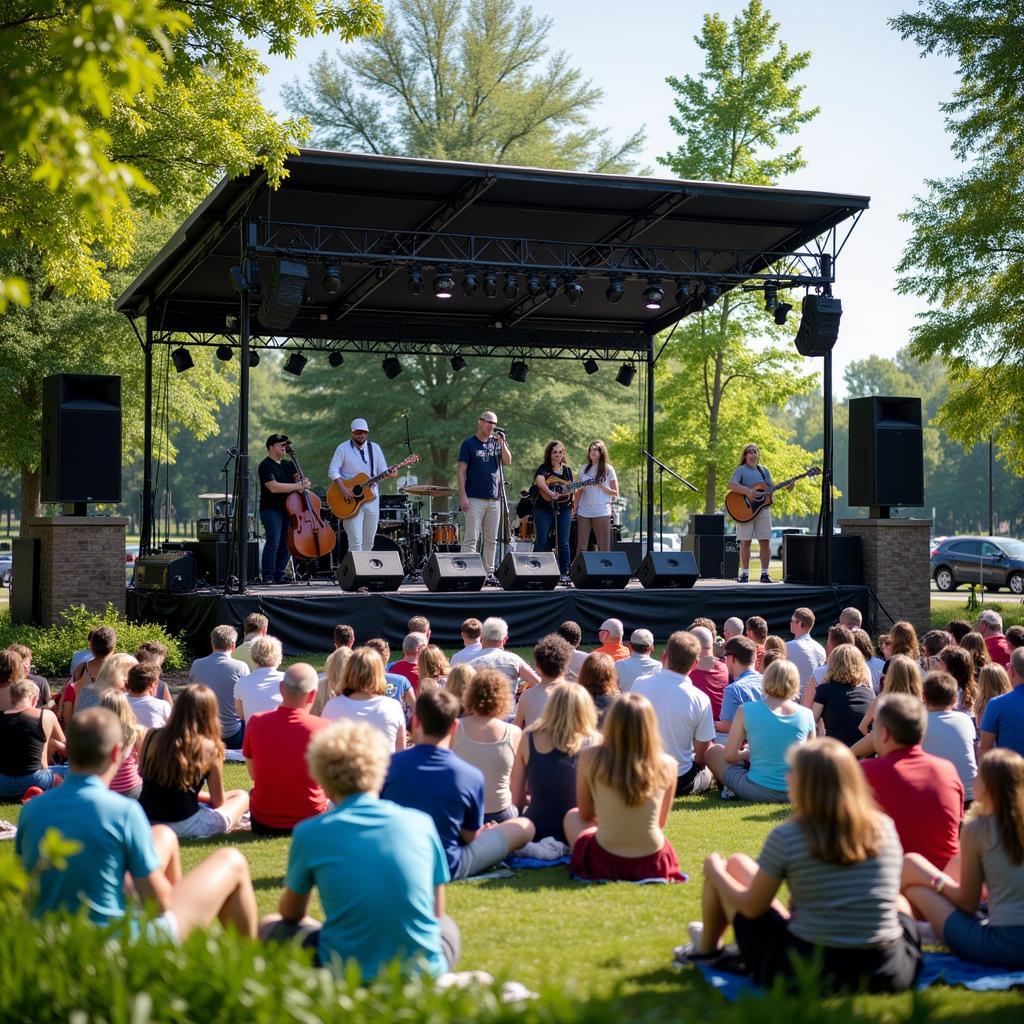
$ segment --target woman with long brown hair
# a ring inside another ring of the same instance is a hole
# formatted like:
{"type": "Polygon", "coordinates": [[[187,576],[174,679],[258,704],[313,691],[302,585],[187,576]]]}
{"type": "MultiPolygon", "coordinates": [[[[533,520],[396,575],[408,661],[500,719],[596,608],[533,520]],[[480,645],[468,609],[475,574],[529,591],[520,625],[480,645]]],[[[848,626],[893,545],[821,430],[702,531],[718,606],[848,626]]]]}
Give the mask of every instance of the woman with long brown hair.
{"type": "Polygon", "coordinates": [[[726,926],[732,924],[744,963],[757,983],[770,987],[778,976],[794,980],[794,960],[821,957],[824,988],[895,992],[912,987],[920,968],[921,950],[909,904],[899,894],[902,851],[892,820],[879,811],[854,756],[841,743],[826,737],[793,747],[788,787],[795,814],[771,831],[756,862],[742,853],[727,859],[713,852],[704,863],[703,923],[691,927],[692,943],[675,951],[678,962],[715,958],[726,926]],[[792,896],[789,910],[774,898],[785,880],[792,896]]]}
{"type": "Polygon", "coordinates": [[[569,543],[572,505],[568,496],[563,497],[551,487],[560,487],[573,482],[573,473],[566,461],[565,447],[561,441],[553,440],[545,447],[543,463],[535,470],[533,516],[536,529],[535,552],[547,552],[553,550],[551,536],[553,527],[556,539],[555,548],[560,569],[563,576],[568,573],[570,556],[569,543]]]}
{"type": "Polygon", "coordinates": [[[619,494],[617,475],[608,458],[607,447],[602,440],[594,440],[589,444],[587,463],[580,469],[579,482],[594,481],[574,492],[573,500],[574,513],[577,521],[577,543],[576,554],[588,550],[592,531],[597,540],[598,551],[611,551],[611,503],[619,494]]]}
{"type": "Polygon", "coordinates": [[[614,659],[607,654],[595,650],[585,658],[579,673],[578,682],[590,695],[593,700],[597,714],[599,727],[603,722],[609,708],[614,701],[620,696],[614,659]]]}

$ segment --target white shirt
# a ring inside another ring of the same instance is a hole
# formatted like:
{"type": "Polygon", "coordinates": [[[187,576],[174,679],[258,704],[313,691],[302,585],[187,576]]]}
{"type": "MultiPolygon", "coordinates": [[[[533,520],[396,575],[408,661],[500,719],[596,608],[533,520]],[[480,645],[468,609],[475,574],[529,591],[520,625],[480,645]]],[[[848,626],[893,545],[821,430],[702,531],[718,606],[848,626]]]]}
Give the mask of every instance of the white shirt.
{"type": "Polygon", "coordinates": [[[340,694],[326,703],[321,714],[322,718],[335,721],[343,719],[355,721],[362,721],[384,734],[387,740],[390,750],[394,750],[398,731],[406,725],[401,703],[390,696],[382,695],[359,700],[340,694]]]}
{"type": "Polygon", "coordinates": [[[589,652],[577,648],[573,652],[570,658],[569,664],[564,674],[564,678],[568,681],[572,682],[576,682],[584,662],[589,652]]]}
{"type": "Polygon", "coordinates": [[[808,634],[787,642],[787,658],[797,666],[800,676],[800,692],[802,696],[814,669],[824,665],[827,659],[824,648],[808,634]]]}
{"type": "Polygon", "coordinates": [[[279,685],[284,676],[284,672],[268,667],[260,667],[247,676],[242,677],[236,682],[234,692],[235,700],[242,702],[243,718],[247,720],[254,714],[262,712],[275,710],[282,702],[279,685]]]}
{"type": "Polygon", "coordinates": [[[388,464],[379,445],[368,440],[360,450],[351,439],[342,443],[336,448],[328,470],[328,475],[331,480],[341,479],[346,480],[364,473],[368,476],[375,476],[388,469],[388,464]]]}
{"type": "Polygon", "coordinates": [[[472,658],[472,664],[477,671],[485,668],[494,669],[505,675],[514,683],[520,678],[522,668],[530,668],[519,655],[501,648],[487,648],[472,658]]]}
{"type": "Polygon", "coordinates": [[[966,800],[973,800],[973,783],[977,773],[977,767],[974,748],[975,734],[974,724],[966,713],[952,710],[941,711],[929,710],[925,737],[922,742],[922,747],[927,753],[950,761],[956,769],[964,788],[966,800]]]}
{"type": "MultiPolygon", "coordinates": [[[[576,514],[591,518],[608,517],[611,513],[611,496],[603,491],[599,485],[593,485],[581,489],[576,514]]],[[[596,478],[596,467],[589,464],[579,472],[577,479],[581,481],[596,478]]],[[[608,463],[603,485],[610,488],[617,479],[614,469],[608,463]]]]}
{"type": "Polygon", "coordinates": [[[476,657],[482,653],[483,649],[480,641],[474,641],[453,654],[449,662],[450,666],[454,666],[463,663],[468,663],[474,661],[476,657]]]}
{"type": "Polygon", "coordinates": [[[880,658],[876,656],[867,660],[867,665],[871,674],[872,684],[874,690],[877,695],[880,692],[881,678],[885,662],[880,658]]]}
{"type": "Polygon", "coordinates": [[[127,700],[139,724],[146,728],[161,728],[166,724],[172,707],[168,702],[146,694],[137,696],[128,694],[127,700]]]}
{"type": "Polygon", "coordinates": [[[620,691],[624,693],[630,691],[638,678],[656,673],[661,667],[659,662],[648,655],[634,652],[629,658],[614,662],[620,691]]]}
{"type": "Polygon", "coordinates": [[[710,742],[716,737],[710,702],[707,696],[693,686],[688,676],[661,667],[659,672],[638,678],[633,685],[632,692],[641,694],[651,702],[657,716],[663,747],[678,763],[678,775],[683,776],[693,767],[694,742],[710,742]]]}

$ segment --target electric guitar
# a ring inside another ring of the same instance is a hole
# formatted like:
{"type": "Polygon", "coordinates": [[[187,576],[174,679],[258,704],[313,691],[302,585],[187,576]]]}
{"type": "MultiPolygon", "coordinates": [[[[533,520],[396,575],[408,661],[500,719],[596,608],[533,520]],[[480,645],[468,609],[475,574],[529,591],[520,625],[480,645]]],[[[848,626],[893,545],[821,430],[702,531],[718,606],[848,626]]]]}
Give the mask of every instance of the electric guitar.
{"type": "Polygon", "coordinates": [[[545,478],[545,482],[549,490],[558,496],[555,500],[562,501],[566,499],[573,493],[582,488],[604,482],[605,477],[567,482],[561,477],[552,475],[545,478]]]}
{"type": "Polygon", "coordinates": [[[734,521],[739,523],[751,521],[764,508],[772,503],[774,492],[804,478],[818,476],[821,472],[819,467],[811,467],[805,472],[784,481],[769,486],[766,482],[762,481],[754,485],[752,489],[759,493],[751,498],[734,491],[728,491],[725,500],[726,510],[734,521]]]}
{"type": "Polygon", "coordinates": [[[376,496],[373,485],[391,473],[419,461],[421,457],[417,454],[412,454],[398,464],[389,467],[372,477],[365,474],[359,474],[342,482],[354,493],[351,499],[344,496],[337,481],[333,481],[327,491],[327,502],[333,513],[341,520],[352,517],[365,503],[373,500],[376,496]]]}

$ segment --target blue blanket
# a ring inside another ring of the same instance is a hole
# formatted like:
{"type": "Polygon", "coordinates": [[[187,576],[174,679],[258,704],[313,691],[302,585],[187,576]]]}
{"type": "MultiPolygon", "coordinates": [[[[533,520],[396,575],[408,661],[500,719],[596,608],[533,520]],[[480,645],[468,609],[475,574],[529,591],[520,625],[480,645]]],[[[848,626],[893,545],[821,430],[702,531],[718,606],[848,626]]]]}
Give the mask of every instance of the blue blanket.
{"type": "Polygon", "coordinates": [[[560,865],[564,865],[570,863],[570,856],[567,854],[559,858],[552,860],[545,860],[517,855],[518,854],[510,854],[505,861],[509,867],[515,869],[531,869],[548,868],[560,865]]]}

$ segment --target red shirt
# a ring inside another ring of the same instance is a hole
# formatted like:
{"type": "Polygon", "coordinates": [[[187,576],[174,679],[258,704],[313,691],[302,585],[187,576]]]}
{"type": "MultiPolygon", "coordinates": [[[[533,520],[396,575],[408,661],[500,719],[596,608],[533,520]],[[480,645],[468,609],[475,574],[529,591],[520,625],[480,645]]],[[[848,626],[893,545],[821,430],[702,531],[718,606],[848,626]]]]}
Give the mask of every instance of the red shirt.
{"type": "Polygon", "coordinates": [[[401,659],[393,663],[388,671],[401,675],[408,679],[413,688],[414,692],[418,697],[420,678],[416,662],[411,662],[405,659],[401,659]]]}
{"type": "Polygon", "coordinates": [[[621,643],[610,641],[595,649],[594,653],[600,653],[607,654],[616,661],[626,659],[630,657],[631,651],[621,643]]]}
{"type": "Polygon", "coordinates": [[[765,648],[763,644],[756,644],[756,650],[754,668],[756,672],[763,672],[763,663],[765,648]]]}
{"type": "Polygon", "coordinates": [[[927,858],[930,863],[942,870],[959,851],[959,827],[963,816],[964,789],[956,770],[951,761],[926,753],[920,745],[896,750],[882,757],[861,762],[864,773],[880,808],[892,818],[905,853],[916,852],[927,858]]]}
{"type": "Polygon", "coordinates": [[[729,684],[728,671],[724,663],[716,660],[715,668],[708,670],[692,668],[689,673],[689,677],[694,686],[708,697],[711,704],[712,715],[715,721],[720,720],[723,695],[724,688],[729,684]]]}
{"type": "Polygon", "coordinates": [[[273,711],[254,714],[246,723],[243,745],[243,755],[252,762],[253,785],[250,796],[250,806],[253,819],[271,828],[292,828],[301,821],[326,811],[327,799],[323,790],[309,775],[305,757],[310,740],[315,734],[331,725],[329,720],[312,716],[304,709],[282,707],[273,711]]]}
{"type": "Polygon", "coordinates": [[[1009,671],[1012,649],[1004,634],[1001,633],[985,637],[985,644],[990,657],[993,662],[1000,665],[1009,671]]]}

